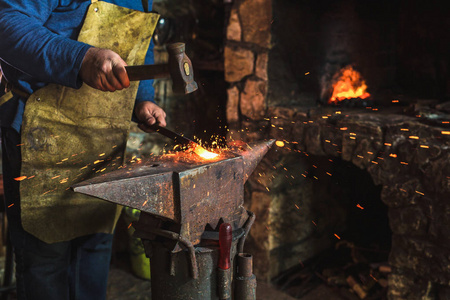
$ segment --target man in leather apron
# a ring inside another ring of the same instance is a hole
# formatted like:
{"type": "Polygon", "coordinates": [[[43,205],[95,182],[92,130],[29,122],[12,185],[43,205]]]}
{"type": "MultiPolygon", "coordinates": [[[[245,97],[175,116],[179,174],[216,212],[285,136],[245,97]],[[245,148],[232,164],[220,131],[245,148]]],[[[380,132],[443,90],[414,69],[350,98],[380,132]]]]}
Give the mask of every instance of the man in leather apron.
{"type": "Polygon", "coordinates": [[[17,290],[18,299],[105,299],[113,231],[121,209],[107,202],[71,192],[69,188],[74,183],[120,167],[122,163],[131,117],[135,117],[144,131],[150,131],[148,127],[156,122],[165,127],[165,112],[154,103],[151,82],[130,83],[125,70],[126,65],[137,65],[152,62],[151,37],[159,15],[145,12],[151,4],[146,1],[118,0],[99,1],[89,0],[0,0],[0,60],[2,71],[2,84],[7,86],[5,92],[0,92],[0,118],[2,129],[2,143],[5,201],[12,243],[15,250],[17,290]]]}

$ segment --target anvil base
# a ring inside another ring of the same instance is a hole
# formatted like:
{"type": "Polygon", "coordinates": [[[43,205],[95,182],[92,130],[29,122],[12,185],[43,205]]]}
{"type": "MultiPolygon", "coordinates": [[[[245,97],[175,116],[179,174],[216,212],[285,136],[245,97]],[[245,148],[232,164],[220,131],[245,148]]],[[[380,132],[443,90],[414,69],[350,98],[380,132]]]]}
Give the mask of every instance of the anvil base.
{"type": "MultiPolygon", "coordinates": [[[[152,243],[151,249],[152,255],[150,260],[151,266],[151,283],[152,299],[165,300],[219,300],[218,281],[218,274],[217,270],[219,251],[218,247],[195,247],[195,255],[199,271],[197,279],[193,279],[191,275],[189,260],[189,254],[187,250],[173,253],[159,243],[152,243]]],[[[232,244],[231,255],[232,261],[236,255],[237,241],[232,244]]]]}

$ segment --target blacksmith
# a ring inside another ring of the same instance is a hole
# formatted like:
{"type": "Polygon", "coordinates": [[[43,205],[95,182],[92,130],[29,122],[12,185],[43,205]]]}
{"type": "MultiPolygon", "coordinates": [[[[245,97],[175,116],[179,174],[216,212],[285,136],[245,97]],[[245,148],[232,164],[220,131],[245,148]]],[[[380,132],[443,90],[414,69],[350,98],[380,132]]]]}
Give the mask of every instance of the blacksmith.
{"type": "Polygon", "coordinates": [[[105,299],[113,230],[120,211],[115,205],[71,192],[69,187],[76,182],[121,166],[131,117],[142,122],[141,129],[148,131],[148,126],[157,123],[165,127],[165,112],[153,102],[154,94],[151,80],[130,84],[125,68],[126,64],[133,65],[150,64],[153,60],[151,37],[158,19],[155,13],[147,13],[152,1],[110,0],[105,1],[77,0],[0,0],[0,58],[2,77],[0,116],[2,130],[3,170],[7,213],[11,238],[15,253],[18,299],[33,299],[58,300],[71,299],[94,300],[105,299]]]}

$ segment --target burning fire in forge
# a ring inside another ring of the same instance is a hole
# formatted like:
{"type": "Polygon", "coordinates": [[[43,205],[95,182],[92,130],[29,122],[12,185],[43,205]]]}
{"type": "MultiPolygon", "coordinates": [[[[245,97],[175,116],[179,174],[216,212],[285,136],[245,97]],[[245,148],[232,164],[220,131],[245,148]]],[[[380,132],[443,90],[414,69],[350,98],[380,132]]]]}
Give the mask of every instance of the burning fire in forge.
{"type": "Polygon", "coordinates": [[[333,78],[333,92],[331,97],[328,102],[331,104],[336,104],[341,101],[345,99],[352,99],[356,98],[365,99],[371,96],[367,91],[367,86],[360,73],[352,68],[352,66],[346,66],[339,71],[333,78]]]}

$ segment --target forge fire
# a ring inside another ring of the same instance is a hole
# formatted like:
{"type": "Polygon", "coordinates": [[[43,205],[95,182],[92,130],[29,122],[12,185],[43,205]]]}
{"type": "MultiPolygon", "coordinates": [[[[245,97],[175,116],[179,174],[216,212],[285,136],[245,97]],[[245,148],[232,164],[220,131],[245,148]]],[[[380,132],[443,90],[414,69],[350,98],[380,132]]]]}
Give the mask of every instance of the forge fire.
{"type": "Polygon", "coordinates": [[[345,99],[352,99],[356,98],[365,99],[371,96],[367,91],[367,86],[365,81],[361,75],[358,71],[354,70],[352,66],[347,66],[340,70],[333,78],[332,94],[329,100],[329,104],[335,104],[345,99]]]}

